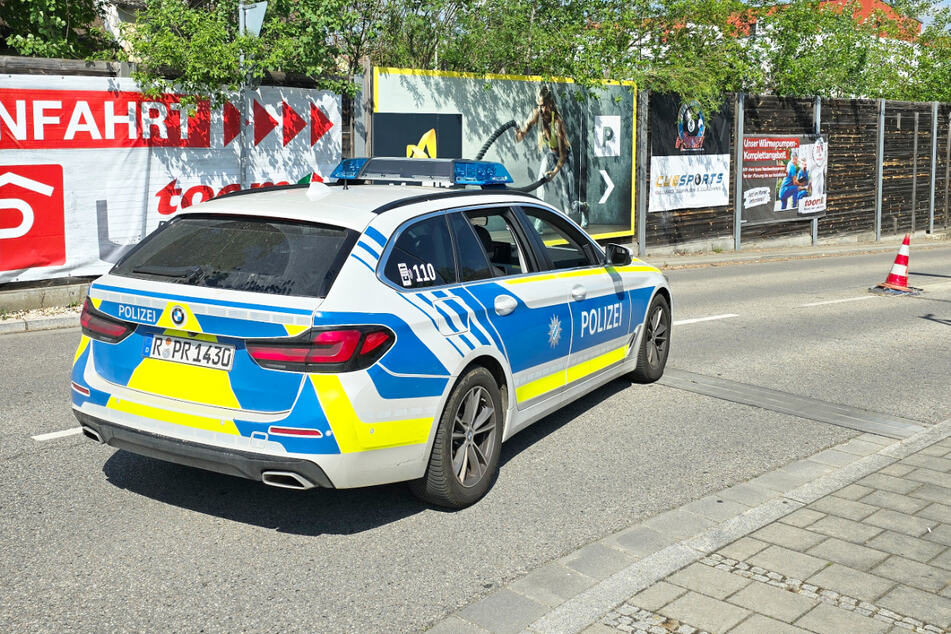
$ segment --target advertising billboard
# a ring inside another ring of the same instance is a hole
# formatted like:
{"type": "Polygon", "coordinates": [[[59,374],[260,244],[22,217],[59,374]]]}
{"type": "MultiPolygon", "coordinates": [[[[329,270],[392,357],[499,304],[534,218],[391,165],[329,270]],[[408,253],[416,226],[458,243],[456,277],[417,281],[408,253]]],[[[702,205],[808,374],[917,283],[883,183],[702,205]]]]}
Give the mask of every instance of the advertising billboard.
{"type": "Polygon", "coordinates": [[[697,100],[683,99],[676,95],[652,93],[650,97],[651,157],[649,212],[694,208],[725,206],[729,204],[730,142],[733,114],[732,102],[724,103],[715,114],[705,111],[697,100]]]}
{"type": "Polygon", "coordinates": [[[131,79],[64,76],[0,75],[0,283],[101,274],[108,270],[126,248],[134,244],[175,213],[221,193],[240,190],[239,137],[244,131],[249,151],[248,181],[252,187],[297,181],[314,173],[328,175],[341,158],[340,97],[328,92],[301,88],[263,87],[251,93],[246,120],[234,102],[212,109],[206,100],[191,109],[181,103],[181,95],[144,96],[131,79]]]}
{"type": "Polygon", "coordinates": [[[743,138],[742,191],[743,195],[742,222],[748,225],[772,223],[816,218],[825,215],[827,197],[826,182],[828,147],[827,135],[750,135],[743,138]]]}
{"type": "Polygon", "coordinates": [[[508,75],[485,75],[409,69],[374,68],[372,146],[376,156],[485,159],[504,163],[515,180],[513,187],[528,191],[562,210],[599,239],[633,235],[634,168],[636,88],[630,83],[608,82],[589,90],[568,80],[508,75]],[[461,152],[456,156],[455,147],[461,137],[461,152]]]}

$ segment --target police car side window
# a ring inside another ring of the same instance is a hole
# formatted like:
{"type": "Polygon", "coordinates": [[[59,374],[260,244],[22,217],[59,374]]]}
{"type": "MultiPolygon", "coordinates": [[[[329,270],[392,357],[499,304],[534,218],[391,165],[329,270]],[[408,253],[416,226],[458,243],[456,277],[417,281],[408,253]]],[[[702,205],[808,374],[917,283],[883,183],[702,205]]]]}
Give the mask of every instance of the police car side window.
{"type": "Polygon", "coordinates": [[[529,272],[530,268],[522,244],[519,240],[513,226],[509,211],[505,209],[488,209],[467,212],[466,215],[471,223],[487,254],[495,276],[514,275],[529,272]]]}
{"type": "Polygon", "coordinates": [[[494,273],[491,268],[482,245],[467,217],[460,213],[451,213],[449,219],[455,241],[458,259],[460,282],[474,281],[493,277],[494,273]]]}
{"type": "Polygon", "coordinates": [[[418,221],[402,230],[389,254],[384,270],[384,276],[398,286],[406,288],[422,288],[455,283],[456,277],[452,243],[445,215],[441,214],[418,221]]]}
{"type": "Polygon", "coordinates": [[[522,209],[528,220],[529,230],[536,234],[538,240],[542,244],[553,269],[567,269],[587,266],[592,263],[584,247],[586,240],[581,236],[566,222],[560,222],[554,214],[537,208],[526,207],[522,209]]]}

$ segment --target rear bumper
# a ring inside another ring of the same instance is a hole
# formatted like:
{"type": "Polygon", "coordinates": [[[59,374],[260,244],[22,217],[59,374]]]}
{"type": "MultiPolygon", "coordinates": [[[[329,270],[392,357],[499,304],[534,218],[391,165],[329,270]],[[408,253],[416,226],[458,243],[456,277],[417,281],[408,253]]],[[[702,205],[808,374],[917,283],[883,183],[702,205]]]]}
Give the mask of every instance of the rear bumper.
{"type": "Polygon", "coordinates": [[[170,462],[254,480],[262,481],[262,473],[267,471],[290,472],[297,473],[316,486],[333,489],[333,484],[321,468],[312,461],[290,457],[281,457],[230,448],[214,446],[155,434],[104,420],[74,409],[74,413],[81,425],[94,431],[104,443],[116,448],[170,462]]]}

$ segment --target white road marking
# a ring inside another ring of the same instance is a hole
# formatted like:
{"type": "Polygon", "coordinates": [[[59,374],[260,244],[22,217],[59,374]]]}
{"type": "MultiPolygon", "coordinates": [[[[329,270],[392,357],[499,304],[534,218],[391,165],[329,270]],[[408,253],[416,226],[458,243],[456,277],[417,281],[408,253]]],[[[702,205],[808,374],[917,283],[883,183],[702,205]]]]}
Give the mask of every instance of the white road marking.
{"type": "Polygon", "coordinates": [[[697,318],[674,321],[673,324],[677,326],[710,321],[738,317],[738,314],[722,314],[697,318]]]}
{"type": "Polygon", "coordinates": [[[64,430],[32,436],[32,439],[36,441],[44,441],[56,439],[70,436],[82,433],[81,427],[77,427],[64,430]]]}
{"type": "Polygon", "coordinates": [[[832,300],[823,301],[803,304],[796,307],[809,307],[832,304],[865,300],[875,298],[874,294],[864,296],[832,300]]]}

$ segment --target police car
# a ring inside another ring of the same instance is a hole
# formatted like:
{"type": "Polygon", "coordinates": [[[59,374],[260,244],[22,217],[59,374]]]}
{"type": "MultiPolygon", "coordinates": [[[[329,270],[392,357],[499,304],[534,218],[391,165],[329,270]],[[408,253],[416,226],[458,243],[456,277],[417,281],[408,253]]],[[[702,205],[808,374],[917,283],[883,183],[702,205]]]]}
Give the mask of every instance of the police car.
{"type": "Polygon", "coordinates": [[[82,335],[72,369],[72,406],[86,436],[117,448],[292,489],[359,487],[406,480],[422,499],[449,508],[476,502],[490,487],[498,468],[501,444],[528,425],[618,376],[629,375],[638,382],[656,381],[663,373],[669,349],[671,296],[664,275],[615,244],[603,249],[563,214],[533,196],[505,188],[512,179],[501,164],[473,160],[347,159],[333,173],[337,183],[279,187],[231,193],[178,214],[132,249],[109,272],[92,283],[81,315],[82,335]]]}

